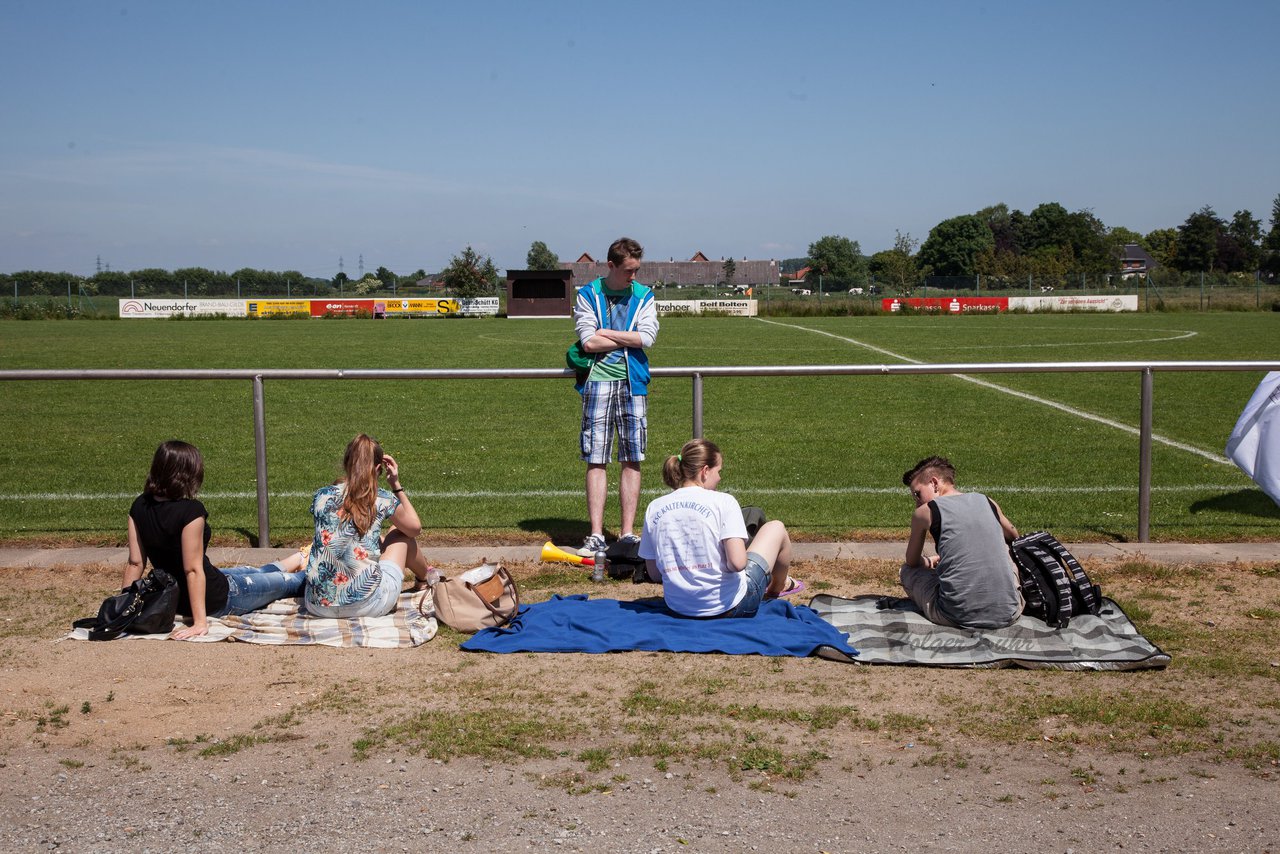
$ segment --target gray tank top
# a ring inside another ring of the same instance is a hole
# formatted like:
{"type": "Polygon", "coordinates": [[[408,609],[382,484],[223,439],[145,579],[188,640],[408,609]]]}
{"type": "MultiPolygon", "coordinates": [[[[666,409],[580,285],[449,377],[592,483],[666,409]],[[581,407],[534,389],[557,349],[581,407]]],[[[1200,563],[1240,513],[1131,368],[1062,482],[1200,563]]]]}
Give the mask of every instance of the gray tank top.
{"type": "Polygon", "coordinates": [[[1002,628],[1017,620],[1022,604],[1016,574],[994,507],[986,496],[979,493],[960,493],[937,498],[930,502],[932,521],[931,527],[940,559],[937,568],[939,583],[938,605],[941,611],[957,625],[976,628],[1002,628]]]}

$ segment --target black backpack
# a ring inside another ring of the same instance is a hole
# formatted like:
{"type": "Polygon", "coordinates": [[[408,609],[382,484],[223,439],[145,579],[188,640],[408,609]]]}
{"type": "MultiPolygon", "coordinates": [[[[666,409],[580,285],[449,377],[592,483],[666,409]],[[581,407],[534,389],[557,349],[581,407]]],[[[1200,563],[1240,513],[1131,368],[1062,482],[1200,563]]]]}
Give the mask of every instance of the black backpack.
{"type": "Polygon", "coordinates": [[[116,639],[123,633],[142,634],[168,633],[174,628],[179,592],[178,584],[168,572],[153,570],[148,575],[133,582],[119,593],[104,600],[96,617],[77,619],[72,625],[77,628],[87,628],[89,641],[104,641],[116,639]]]}
{"type": "Polygon", "coordinates": [[[606,571],[610,578],[619,579],[631,579],[637,583],[642,583],[636,577],[645,575],[645,561],[638,556],[639,539],[620,539],[609,545],[606,551],[607,564],[606,571]]]}
{"type": "Polygon", "coordinates": [[[1100,588],[1092,582],[1078,560],[1051,534],[1042,531],[1026,535],[1015,540],[1010,547],[1010,554],[1018,569],[1020,583],[1026,605],[1023,613],[1043,620],[1051,627],[1066,627],[1072,617],[1087,613],[1097,616],[1103,603],[1100,588]]]}

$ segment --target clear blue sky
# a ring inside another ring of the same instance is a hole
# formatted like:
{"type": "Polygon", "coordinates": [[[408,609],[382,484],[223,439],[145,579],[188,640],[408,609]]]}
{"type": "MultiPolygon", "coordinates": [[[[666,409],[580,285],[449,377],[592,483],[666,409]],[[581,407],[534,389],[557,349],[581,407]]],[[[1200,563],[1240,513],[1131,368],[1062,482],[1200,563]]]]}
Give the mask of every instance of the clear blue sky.
{"type": "Polygon", "coordinates": [[[1176,225],[1206,203],[1226,218],[1245,207],[1266,223],[1280,186],[1280,73],[1275,58],[1280,2],[1067,2],[702,2],[321,2],[4,0],[0,14],[0,272],[43,268],[91,275],[98,257],[114,270],[182,267],[291,269],[332,277],[341,255],[349,275],[383,265],[398,273],[438,269],[469,243],[501,268],[522,267],[531,240],[543,240],[564,260],[587,250],[598,257],[622,233],[640,239],[651,257],[802,257],[811,241],[829,233],[851,237],[868,253],[891,246],[897,229],[922,240],[938,221],[998,202],[1026,211],[1051,200],[1142,233],[1176,225]]]}

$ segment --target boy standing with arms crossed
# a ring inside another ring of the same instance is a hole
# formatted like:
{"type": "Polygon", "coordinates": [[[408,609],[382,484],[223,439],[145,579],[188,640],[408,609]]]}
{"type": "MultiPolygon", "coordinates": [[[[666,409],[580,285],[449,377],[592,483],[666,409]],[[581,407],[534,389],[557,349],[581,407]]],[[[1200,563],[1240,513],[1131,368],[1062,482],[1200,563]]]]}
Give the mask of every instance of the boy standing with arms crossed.
{"type": "Polygon", "coordinates": [[[647,442],[647,392],[650,376],[646,349],[655,343],[659,326],[653,291],[634,280],[644,251],[637,241],[623,237],[613,242],[607,253],[608,274],[578,289],[574,312],[575,328],[584,351],[595,359],[589,372],[577,389],[582,396],[581,457],[586,464],[586,494],[591,531],[578,553],[586,556],[605,549],[603,518],[608,485],[606,467],[614,439],[618,441],[617,458],[621,467],[619,493],[621,508],[620,540],[639,540],[633,530],[641,484],[640,462],[644,459],[647,442]]]}

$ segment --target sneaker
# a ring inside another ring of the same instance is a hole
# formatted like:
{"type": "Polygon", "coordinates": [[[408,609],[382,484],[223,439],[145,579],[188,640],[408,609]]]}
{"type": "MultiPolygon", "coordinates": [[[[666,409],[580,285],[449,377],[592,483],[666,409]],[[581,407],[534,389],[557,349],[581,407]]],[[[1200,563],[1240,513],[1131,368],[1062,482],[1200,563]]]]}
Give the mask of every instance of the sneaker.
{"type": "Polygon", "coordinates": [[[602,534],[591,534],[585,538],[583,545],[578,551],[578,555],[585,557],[593,557],[597,551],[604,551],[606,548],[606,542],[602,534]]]}
{"type": "Polygon", "coordinates": [[[633,533],[628,533],[619,538],[618,542],[626,545],[639,544],[641,537],[633,533]]]}

